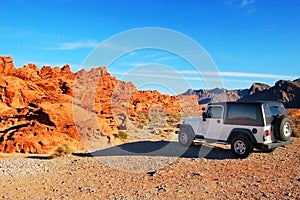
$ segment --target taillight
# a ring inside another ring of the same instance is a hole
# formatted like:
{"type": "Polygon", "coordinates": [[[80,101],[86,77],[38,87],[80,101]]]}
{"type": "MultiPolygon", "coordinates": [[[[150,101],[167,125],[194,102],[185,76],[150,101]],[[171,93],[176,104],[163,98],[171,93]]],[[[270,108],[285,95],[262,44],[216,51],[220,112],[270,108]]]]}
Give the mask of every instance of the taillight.
{"type": "Polygon", "coordinates": [[[266,136],[270,136],[271,135],[271,131],[270,130],[266,130],[265,133],[266,136]]]}

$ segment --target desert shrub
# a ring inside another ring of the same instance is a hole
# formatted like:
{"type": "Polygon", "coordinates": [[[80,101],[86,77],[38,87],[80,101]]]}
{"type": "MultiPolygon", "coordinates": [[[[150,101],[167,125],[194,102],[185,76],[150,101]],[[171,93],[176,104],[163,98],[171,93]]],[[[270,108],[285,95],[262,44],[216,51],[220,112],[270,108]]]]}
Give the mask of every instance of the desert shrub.
{"type": "Polygon", "coordinates": [[[127,139],[128,137],[128,133],[127,133],[124,131],[119,130],[118,133],[118,137],[122,139],[127,139]]]}
{"type": "Polygon", "coordinates": [[[181,115],[179,114],[168,114],[167,117],[167,122],[170,124],[179,123],[181,119],[181,115]]]}
{"type": "Polygon", "coordinates": [[[143,124],[139,124],[138,123],[137,128],[142,129],[144,128],[144,125],[143,124]]]}
{"type": "Polygon", "coordinates": [[[135,127],[139,129],[142,129],[149,124],[150,120],[149,115],[146,113],[138,113],[137,118],[137,119],[134,124],[135,124],[135,127]]]}
{"type": "Polygon", "coordinates": [[[56,150],[51,154],[50,158],[64,157],[65,156],[72,154],[73,151],[70,145],[68,144],[63,144],[59,146],[58,146],[56,150]]]}
{"type": "Polygon", "coordinates": [[[139,113],[138,115],[138,119],[141,125],[142,124],[146,126],[150,121],[150,116],[146,113],[139,113]]]}

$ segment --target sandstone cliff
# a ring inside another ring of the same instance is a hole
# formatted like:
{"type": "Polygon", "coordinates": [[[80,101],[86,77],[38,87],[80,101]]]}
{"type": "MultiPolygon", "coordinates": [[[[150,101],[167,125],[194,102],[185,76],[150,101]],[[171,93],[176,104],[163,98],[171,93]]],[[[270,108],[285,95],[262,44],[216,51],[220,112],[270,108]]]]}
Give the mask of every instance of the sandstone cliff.
{"type": "Polygon", "coordinates": [[[199,114],[200,110],[197,96],[175,96],[163,95],[156,91],[138,91],[136,87],[131,83],[118,80],[107,72],[106,67],[100,67],[91,69],[90,71],[82,70],[76,73],[71,72],[69,64],[61,67],[56,67],[44,66],[40,69],[34,64],[28,64],[20,68],[15,68],[11,57],[7,56],[0,56],[0,152],[46,153],[61,144],[71,144],[75,150],[82,150],[88,148],[87,144],[95,143],[97,148],[101,142],[103,144],[112,143],[117,144],[123,141],[118,136],[118,130],[136,130],[141,127],[134,127],[139,124],[141,115],[147,115],[151,112],[158,112],[167,115],[180,115],[193,113],[199,114]]]}
{"type": "Polygon", "coordinates": [[[7,152],[40,153],[49,152],[55,147],[62,143],[71,143],[77,149],[82,149],[83,146],[73,125],[72,116],[72,90],[71,86],[76,75],[70,71],[68,64],[61,68],[43,67],[40,71],[35,64],[28,64],[19,69],[15,68],[11,57],[0,57],[0,151],[7,152]]]}

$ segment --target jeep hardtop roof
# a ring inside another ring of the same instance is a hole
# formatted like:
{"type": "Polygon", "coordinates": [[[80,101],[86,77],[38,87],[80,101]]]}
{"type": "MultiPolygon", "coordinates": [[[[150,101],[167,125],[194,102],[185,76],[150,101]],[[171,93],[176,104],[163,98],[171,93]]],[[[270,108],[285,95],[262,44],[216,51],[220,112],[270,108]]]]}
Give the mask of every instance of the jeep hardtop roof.
{"type": "Polygon", "coordinates": [[[282,105],[282,103],[277,101],[234,101],[236,102],[232,101],[228,101],[230,102],[223,102],[209,103],[208,106],[211,105],[220,105],[224,106],[230,104],[230,105],[235,104],[247,104],[251,105],[256,104],[256,105],[259,104],[259,105],[264,104],[268,104],[273,106],[276,105],[282,105]]]}

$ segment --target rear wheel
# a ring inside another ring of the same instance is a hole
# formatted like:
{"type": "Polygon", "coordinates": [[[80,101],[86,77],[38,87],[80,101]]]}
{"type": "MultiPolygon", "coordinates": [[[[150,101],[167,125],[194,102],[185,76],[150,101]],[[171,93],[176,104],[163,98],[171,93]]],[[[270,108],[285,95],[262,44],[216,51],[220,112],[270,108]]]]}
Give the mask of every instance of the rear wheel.
{"type": "Polygon", "coordinates": [[[235,157],[240,158],[245,158],[249,156],[253,151],[253,145],[251,141],[246,137],[242,136],[236,136],[233,140],[231,144],[231,149],[235,157]]]}
{"type": "Polygon", "coordinates": [[[192,143],[194,139],[193,135],[190,132],[185,129],[181,130],[178,134],[178,138],[179,142],[182,146],[189,147],[192,143]]]}

